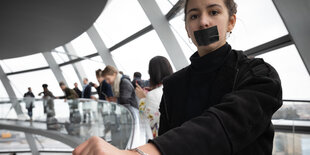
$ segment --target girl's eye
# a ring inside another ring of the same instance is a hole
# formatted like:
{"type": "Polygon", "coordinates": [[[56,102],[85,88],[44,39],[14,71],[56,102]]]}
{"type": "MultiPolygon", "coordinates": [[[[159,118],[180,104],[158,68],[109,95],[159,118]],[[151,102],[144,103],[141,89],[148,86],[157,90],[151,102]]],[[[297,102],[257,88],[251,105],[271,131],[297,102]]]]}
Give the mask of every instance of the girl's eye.
{"type": "Polygon", "coordinates": [[[212,11],[209,13],[213,16],[217,15],[218,13],[218,11],[212,11]]]}
{"type": "Polygon", "coordinates": [[[196,15],[191,15],[190,18],[192,20],[197,19],[199,17],[196,15]]]}

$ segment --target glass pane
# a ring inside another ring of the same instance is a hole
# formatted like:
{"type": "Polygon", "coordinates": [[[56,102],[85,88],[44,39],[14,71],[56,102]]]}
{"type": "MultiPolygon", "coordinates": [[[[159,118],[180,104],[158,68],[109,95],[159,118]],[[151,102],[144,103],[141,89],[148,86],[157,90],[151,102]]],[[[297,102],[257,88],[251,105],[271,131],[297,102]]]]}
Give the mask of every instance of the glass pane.
{"type": "Polygon", "coordinates": [[[99,56],[92,58],[88,60],[85,60],[81,61],[82,67],[86,69],[84,70],[86,75],[90,82],[97,83],[97,81],[95,71],[98,69],[102,69],[102,71],[105,67],[105,65],[102,61],[101,57],[99,56]]]}
{"type": "Polygon", "coordinates": [[[24,93],[26,93],[28,87],[32,87],[32,90],[34,94],[37,98],[42,98],[36,95],[39,95],[37,94],[43,91],[42,86],[44,83],[48,84],[49,89],[53,94],[58,96],[63,95],[63,93],[60,88],[58,83],[54,75],[50,69],[46,70],[44,70],[26,73],[13,75],[7,77],[10,79],[10,80],[16,94],[18,98],[19,98],[23,97],[24,93]]]}
{"type": "Polygon", "coordinates": [[[188,61],[190,57],[195,51],[196,53],[197,49],[196,47],[188,37],[187,33],[185,29],[184,14],[185,13],[182,13],[180,14],[171,20],[169,22],[174,34],[176,37],[185,55],[188,59],[188,61]]]}
{"type": "Polygon", "coordinates": [[[48,65],[44,57],[41,53],[36,54],[22,57],[21,57],[9,59],[6,59],[1,62],[1,67],[2,65],[3,69],[6,73],[19,71],[36,68],[40,67],[44,67],[48,66],[48,65]]]}
{"type": "Polygon", "coordinates": [[[232,34],[228,40],[228,42],[232,45],[234,49],[242,50],[246,50],[267,42],[288,34],[287,30],[283,22],[272,1],[273,0],[235,0],[238,6],[237,22],[232,34]]]}
{"type": "Polygon", "coordinates": [[[283,102],[283,104],[279,110],[273,115],[273,120],[279,119],[283,122],[285,122],[285,120],[293,120],[297,121],[301,120],[302,121],[306,121],[309,126],[310,124],[310,103],[308,102],[283,102]]]}
{"type": "Polygon", "coordinates": [[[74,151],[72,150],[74,149],[69,146],[59,141],[42,136],[38,135],[33,135],[35,138],[37,146],[40,151],[64,151],[69,152],[74,151]]]}
{"type": "MultiPolygon", "coordinates": [[[[139,121],[139,117],[134,120],[133,114],[137,116],[139,115],[139,111],[114,103],[103,101],[87,100],[83,99],[75,100],[66,100],[61,99],[47,100],[38,100],[34,101],[25,99],[20,102],[25,117],[11,120],[12,117],[7,117],[1,113],[0,114],[1,118],[5,118],[7,120],[0,120],[0,124],[12,125],[24,128],[32,127],[41,130],[49,130],[52,132],[57,132],[68,135],[84,141],[92,136],[98,136],[103,138],[115,146],[121,149],[125,149],[125,147],[130,145],[135,141],[142,140],[143,135],[137,138],[130,134],[134,132],[132,126],[139,121]],[[33,109],[33,118],[30,123],[25,106],[31,102],[36,106],[33,109]],[[130,138],[135,138],[135,140],[129,141],[130,138]]],[[[38,139],[41,144],[38,149],[55,149],[59,147],[63,149],[71,149],[66,146],[59,144],[61,143],[56,144],[50,140],[45,141],[38,139]],[[45,147],[46,143],[54,144],[54,145],[45,147]]],[[[10,102],[5,104],[0,104],[0,111],[3,111],[4,108],[6,112],[10,109],[10,102]]],[[[136,134],[141,134],[145,129],[142,127],[138,129],[139,133],[135,130],[136,134]]],[[[0,151],[3,148],[1,144],[0,151]]],[[[144,139],[145,143],[146,139],[144,139]]]]}
{"type": "Polygon", "coordinates": [[[166,15],[173,6],[174,4],[169,0],[156,0],[157,3],[161,10],[164,15],[166,15]]]}
{"type": "Polygon", "coordinates": [[[105,43],[108,47],[112,46],[133,34],[151,24],[148,19],[140,5],[137,0],[114,0],[110,1],[100,16],[95,23],[95,27],[96,27],[105,43]]]}
{"type": "Polygon", "coordinates": [[[8,95],[4,87],[2,82],[0,80],[0,101],[5,100],[6,101],[8,97],[8,95]]]}
{"type": "Polygon", "coordinates": [[[308,134],[302,134],[290,133],[276,132],[275,134],[273,151],[273,155],[308,155],[310,152],[310,135],[308,134]]]}
{"type": "Polygon", "coordinates": [[[73,88],[74,87],[74,83],[77,82],[79,84],[80,82],[76,73],[76,72],[71,64],[70,65],[66,65],[62,67],[61,68],[63,74],[65,78],[69,88],[73,88]]]}
{"type": "Polygon", "coordinates": [[[78,37],[72,41],[71,40],[72,45],[74,48],[78,57],[83,57],[87,55],[89,55],[95,53],[96,53],[97,50],[96,49],[89,37],[86,33],[84,33],[78,37]]]}
{"type": "Polygon", "coordinates": [[[146,79],[150,78],[149,77],[148,72],[148,66],[150,59],[156,56],[160,55],[166,57],[170,62],[172,66],[173,66],[168,55],[159,38],[154,30],[150,32],[131,42],[123,46],[112,52],[112,55],[117,64],[118,68],[122,71],[127,75],[128,75],[132,78],[134,72],[138,71],[142,73],[143,77],[141,78],[146,79]]]}
{"type": "Polygon", "coordinates": [[[1,138],[0,141],[1,145],[0,146],[0,151],[3,152],[8,151],[6,152],[15,151],[31,151],[27,141],[24,133],[22,132],[18,132],[14,131],[2,130],[1,128],[0,133],[1,134],[6,135],[11,137],[9,138],[1,138]]]}
{"type": "Polygon", "coordinates": [[[65,51],[64,52],[64,48],[62,46],[57,48],[56,47],[55,51],[52,52],[52,54],[57,63],[59,64],[69,61],[69,59],[65,51]]]}
{"type": "Polygon", "coordinates": [[[267,62],[271,64],[278,72],[280,76],[282,82],[283,94],[283,98],[286,99],[296,99],[309,100],[310,98],[309,94],[310,90],[310,78],[308,73],[305,67],[295,46],[296,45],[292,45],[261,55],[257,57],[263,58],[267,62]]]}

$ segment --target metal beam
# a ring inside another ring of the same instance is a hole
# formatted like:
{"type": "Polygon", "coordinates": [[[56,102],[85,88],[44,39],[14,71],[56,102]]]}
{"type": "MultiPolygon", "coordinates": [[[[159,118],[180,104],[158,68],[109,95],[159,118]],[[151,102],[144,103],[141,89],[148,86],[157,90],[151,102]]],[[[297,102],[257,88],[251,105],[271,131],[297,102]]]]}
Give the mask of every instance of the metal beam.
{"type": "Polygon", "coordinates": [[[153,30],[153,26],[151,25],[148,26],[142,29],[136,33],[132,35],[118,43],[113,46],[109,49],[110,51],[111,52],[124,45],[136,39],[136,38],[140,38],[138,37],[142,36],[147,33],[153,30]]]}
{"type": "Polygon", "coordinates": [[[22,109],[21,111],[21,107],[17,99],[17,97],[14,91],[10,81],[4,71],[1,65],[0,66],[0,80],[1,80],[6,91],[10,99],[12,106],[14,109],[18,117],[23,114],[22,109]]]}
{"type": "Polygon", "coordinates": [[[25,136],[29,146],[33,155],[39,155],[40,154],[38,150],[37,146],[35,142],[35,140],[32,134],[26,133],[25,132],[25,136]]]}
{"type": "Polygon", "coordinates": [[[183,11],[185,0],[179,0],[173,7],[166,15],[167,20],[169,21],[175,17],[182,9],[183,11]]]}
{"type": "Polygon", "coordinates": [[[97,50],[97,51],[102,59],[105,65],[111,65],[115,67],[117,67],[108,48],[107,48],[100,35],[94,26],[94,24],[88,31],[87,29],[87,33],[91,40],[97,50]]]}
{"type": "Polygon", "coordinates": [[[266,43],[253,48],[248,50],[244,51],[245,54],[249,56],[255,56],[267,53],[271,51],[279,49],[289,45],[294,44],[292,39],[291,39],[290,35],[286,35],[282,37],[281,37],[266,43]]]}
{"type": "Polygon", "coordinates": [[[50,52],[46,52],[42,53],[46,60],[50,68],[54,74],[54,75],[56,78],[58,82],[63,82],[68,86],[66,81],[60,68],[56,61],[52,55],[52,53],[50,52]]]}
{"type": "Polygon", "coordinates": [[[30,72],[43,70],[51,68],[48,66],[44,67],[42,67],[31,69],[20,71],[7,73],[6,75],[8,76],[18,74],[26,73],[30,72]]]}
{"type": "MultiPolygon", "coordinates": [[[[83,84],[83,78],[86,78],[87,77],[84,70],[82,65],[81,62],[76,62],[78,63],[73,63],[72,65],[80,81],[81,87],[83,84]]],[[[71,60],[76,59],[72,57],[74,56],[72,55],[77,56],[77,54],[74,48],[71,43],[67,43],[67,44],[63,46],[63,47],[65,51],[68,55],[69,60],[71,60]]]]}
{"type": "MultiPolygon", "coordinates": [[[[153,30],[154,29],[152,25],[149,25],[123,40],[113,46],[109,48],[110,53],[111,52],[134,40],[139,37],[153,30]]],[[[166,19],[169,20],[173,19],[178,12],[180,12],[181,9],[182,11],[182,3],[185,1],[183,0],[179,0],[176,4],[166,15],[166,19]]],[[[24,73],[41,70],[48,69],[49,69],[48,65],[47,67],[42,67],[26,70],[15,72],[7,73],[7,75],[12,75],[24,73]]],[[[59,64],[60,67],[63,66],[70,64],[71,64],[84,60],[83,58],[78,58],[59,64]]],[[[95,57],[99,55],[98,53],[95,53],[85,56],[87,58],[91,58],[95,57]]]]}
{"type": "Polygon", "coordinates": [[[151,23],[158,35],[168,54],[173,64],[178,71],[188,65],[188,62],[172,30],[166,17],[162,13],[158,5],[155,0],[138,0],[140,4],[151,23]]]}
{"type": "Polygon", "coordinates": [[[310,25],[310,1],[308,0],[300,0],[296,1],[288,0],[273,0],[273,1],[283,20],[291,36],[294,41],[300,55],[307,69],[309,74],[310,74],[310,51],[309,53],[310,45],[310,33],[309,29],[310,25]]]}

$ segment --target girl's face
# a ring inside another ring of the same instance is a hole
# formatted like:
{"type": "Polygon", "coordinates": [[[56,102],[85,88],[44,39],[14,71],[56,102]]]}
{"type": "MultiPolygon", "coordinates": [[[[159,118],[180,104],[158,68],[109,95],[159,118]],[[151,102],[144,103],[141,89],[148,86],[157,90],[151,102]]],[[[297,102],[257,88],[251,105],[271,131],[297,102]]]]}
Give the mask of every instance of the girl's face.
{"type": "Polygon", "coordinates": [[[202,56],[208,53],[213,51],[222,46],[226,43],[226,33],[231,32],[234,27],[236,20],[236,16],[234,15],[230,17],[228,10],[223,0],[189,0],[187,6],[186,18],[186,22],[185,26],[189,37],[198,49],[199,55],[202,56]],[[198,46],[198,45],[195,39],[194,32],[198,30],[209,28],[217,25],[219,33],[219,41],[211,44],[207,46],[198,46]]]}
{"type": "Polygon", "coordinates": [[[104,76],[104,78],[108,84],[112,85],[114,82],[116,78],[117,74],[118,73],[113,73],[113,75],[108,75],[104,76]]]}

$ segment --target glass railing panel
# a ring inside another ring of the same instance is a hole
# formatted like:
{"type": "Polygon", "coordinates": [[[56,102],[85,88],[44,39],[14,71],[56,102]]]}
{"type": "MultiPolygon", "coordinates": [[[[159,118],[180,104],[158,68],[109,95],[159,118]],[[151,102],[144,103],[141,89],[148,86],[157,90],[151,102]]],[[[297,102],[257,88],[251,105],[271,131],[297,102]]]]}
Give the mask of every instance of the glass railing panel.
{"type": "Polygon", "coordinates": [[[30,151],[30,148],[25,137],[25,135],[23,132],[19,132],[4,130],[1,129],[0,132],[1,137],[0,138],[0,155],[1,153],[1,152],[22,151],[30,151]]]}
{"type": "Polygon", "coordinates": [[[273,155],[309,155],[310,153],[310,134],[302,134],[277,132],[275,133],[274,144],[273,155]]]}
{"type": "Polygon", "coordinates": [[[98,136],[103,138],[107,141],[116,146],[123,149],[127,146],[129,140],[132,135],[133,117],[127,107],[110,102],[103,101],[87,100],[82,99],[78,100],[59,100],[61,99],[34,100],[30,101],[26,99],[21,99],[19,103],[22,109],[24,115],[17,117],[14,110],[11,107],[10,103],[1,102],[0,106],[1,112],[0,123],[4,123],[8,124],[41,129],[46,130],[51,130],[79,138],[83,141],[93,136],[98,136]],[[30,103],[34,104],[32,120],[30,120],[26,107],[30,103]]]}
{"type": "Polygon", "coordinates": [[[274,140],[273,155],[306,155],[310,154],[310,101],[284,101],[282,107],[274,114],[272,122],[273,122],[276,131],[274,140]]]}
{"type": "Polygon", "coordinates": [[[273,115],[273,119],[277,119],[294,120],[301,120],[310,121],[310,102],[303,102],[299,101],[293,102],[291,101],[287,102],[285,101],[280,109],[273,115]]]}

